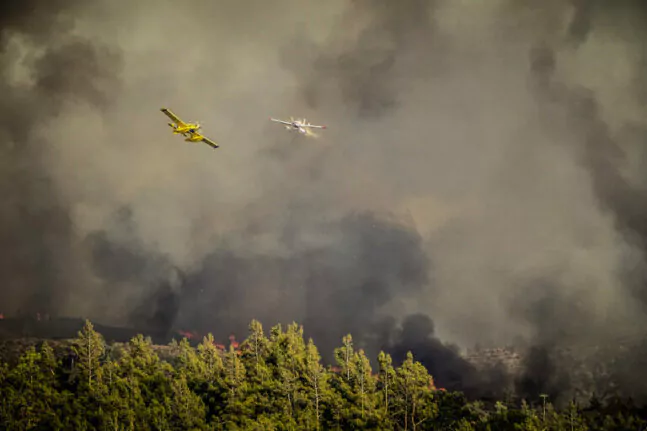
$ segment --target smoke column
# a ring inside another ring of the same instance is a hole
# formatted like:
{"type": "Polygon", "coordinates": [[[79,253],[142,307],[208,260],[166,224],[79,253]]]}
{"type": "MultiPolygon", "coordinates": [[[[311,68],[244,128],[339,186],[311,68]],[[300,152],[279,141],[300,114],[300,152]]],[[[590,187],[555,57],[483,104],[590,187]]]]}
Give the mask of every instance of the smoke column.
{"type": "MultiPolygon", "coordinates": [[[[484,391],[498,384],[489,376],[479,376],[456,352],[471,345],[529,345],[535,353],[517,387],[526,395],[570,396],[583,379],[592,379],[587,355],[566,355],[563,351],[595,351],[596,363],[634,364],[640,348],[599,352],[596,347],[627,340],[635,346],[644,335],[645,265],[644,187],[645,89],[644,7],[636,1],[546,1],[540,6],[527,1],[462,2],[430,1],[284,1],[279,8],[260,1],[187,1],[179,14],[177,2],[67,2],[30,0],[1,6],[2,98],[0,174],[5,201],[0,213],[1,277],[0,302],[6,315],[44,310],[54,315],[84,316],[109,324],[161,329],[189,328],[224,336],[243,333],[252,317],[268,326],[297,320],[328,355],[348,331],[372,356],[382,347],[400,358],[410,349],[431,369],[440,385],[484,391]],[[173,137],[159,108],[166,106],[186,120],[200,120],[206,134],[222,146],[217,151],[173,137]],[[329,127],[318,140],[293,139],[285,130],[266,119],[298,116],[329,127]]],[[[609,372],[622,391],[641,397],[647,392],[637,381],[639,363],[609,372]]]]}

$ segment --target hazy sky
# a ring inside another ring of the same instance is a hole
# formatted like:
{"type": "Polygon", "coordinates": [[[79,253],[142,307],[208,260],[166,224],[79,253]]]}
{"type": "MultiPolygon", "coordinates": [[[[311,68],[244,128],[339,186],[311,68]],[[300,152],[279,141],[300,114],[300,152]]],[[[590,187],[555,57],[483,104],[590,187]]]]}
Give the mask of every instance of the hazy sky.
{"type": "Polygon", "coordinates": [[[304,323],[327,351],[349,330],[369,340],[384,319],[421,313],[433,320],[437,337],[460,345],[509,343],[517,337],[589,344],[603,339],[631,336],[644,321],[643,299],[644,253],[640,219],[645,217],[645,87],[644,9],[637,2],[563,1],[438,1],[336,0],[230,1],[48,2],[30,1],[21,6],[3,6],[2,35],[3,111],[0,171],[5,197],[0,234],[5,256],[0,300],[5,314],[44,309],[64,315],[87,316],[115,325],[142,322],[219,332],[242,331],[253,317],[267,325],[295,320],[304,323]],[[217,151],[172,135],[160,107],[168,107],[185,120],[201,120],[205,133],[222,146],[217,151]],[[296,138],[267,118],[297,116],[328,127],[319,139],[296,138]]]}

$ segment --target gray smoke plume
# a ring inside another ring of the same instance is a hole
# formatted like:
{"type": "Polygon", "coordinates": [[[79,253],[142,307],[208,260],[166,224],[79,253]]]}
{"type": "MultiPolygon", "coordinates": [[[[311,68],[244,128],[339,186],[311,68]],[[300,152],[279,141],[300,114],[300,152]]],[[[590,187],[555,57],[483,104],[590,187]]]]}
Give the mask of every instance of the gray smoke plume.
{"type": "MultiPolygon", "coordinates": [[[[629,155],[645,142],[647,129],[644,119],[623,117],[602,104],[605,95],[603,89],[589,88],[570,79],[566,55],[592,37],[603,37],[605,31],[613,30],[635,55],[644,58],[646,51],[633,42],[644,33],[645,5],[626,1],[622,10],[599,2],[576,2],[572,20],[563,40],[549,41],[540,38],[530,51],[530,80],[539,107],[540,119],[551,132],[555,143],[569,146],[569,151],[590,176],[592,192],[602,213],[609,217],[622,244],[616,266],[618,289],[612,290],[605,286],[614,297],[608,297],[604,305],[591,300],[588,289],[571,289],[547,279],[533,290],[543,292],[533,302],[518,297],[514,304],[525,303],[528,307],[519,313],[534,324],[537,336],[526,367],[526,373],[519,382],[522,394],[547,393],[557,399],[581,395],[585,381],[599,396],[613,393],[614,386],[623,395],[633,397],[641,402],[647,401],[643,363],[645,331],[641,329],[645,316],[646,285],[645,268],[647,229],[644,220],[647,208],[644,204],[647,190],[644,175],[632,173],[629,155]],[[622,31],[619,22],[609,22],[608,17],[615,15],[629,23],[630,32],[622,31]]],[[[641,105],[639,98],[627,94],[619,110],[641,105]]],[[[634,79],[624,84],[632,87],[634,79]]]]}
{"type": "Polygon", "coordinates": [[[348,331],[370,355],[385,347],[400,359],[410,348],[432,371],[440,384],[489,396],[504,377],[497,371],[483,376],[459,357],[459,351],[474,344],[505,345],[521,339],[535,351],[517,387],[530,398],[543,391],[565,399],[581,386],[603,387],[592,371],[603,364],[608,386],[638,396],[647,392],[632,375],[635,361],[634,350],[601,351],[615,339],[638,343],[644,335],[645,268],[644,177],[645,84],[644,9],[638,2],[566,1],[419,2],[286,0],[279,8],[266,2],[190,1],[183,5],[191,14],[177,14],[177,1],[145,1],[126,7],[114,2],[29,1],[1,6],[2,103],[0,173],[5,204],[0,212],[0,242],[2,250],[0,303],[8,316],[22,311],[90,317],[103,323],[170,331],[177,328],[241,335],[250,319],[257,318],[267,326],[298,320],[327,355],[348,331]],[[201,120],[206,134],[222,145],[217,151],[173,137],[159,108],[166,106],[186,120],[201,120]],[[317,139],[294,138],[266,118],[297,116],[330,127],[317,139]]]}
{"type": "Polygon", "coordinates": [[[0,173],[4,203],[1,210],[0,241],[3,255],[0,272],[4,284],[0,292],[0,302],[8,312],[35,312],[41,309],[59,309],[76,294],[79,282],[75,259],[79,259],[72,243],[74,227],[70,215],[70,202],[60,193],[48,169],[49,163],[56,163],[52,153],[52,142],[42,135],[42,129],[48,122],[55,122],[67,103],[76,103],[99,108],[109,102],[110,93],[118,89],[119,58],[107,48],[71,33],[69,20],[58,12],[62,6],[69,7],[70,2],[9,1],[2,5],[0,12],[0,43],[2,51],[1,113],[2,159],[0,173]]]}

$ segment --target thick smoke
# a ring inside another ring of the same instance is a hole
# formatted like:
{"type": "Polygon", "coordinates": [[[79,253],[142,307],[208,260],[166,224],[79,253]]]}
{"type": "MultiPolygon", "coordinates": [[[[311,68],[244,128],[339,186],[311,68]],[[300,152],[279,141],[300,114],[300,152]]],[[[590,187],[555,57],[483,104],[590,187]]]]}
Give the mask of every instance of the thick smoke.
{"type": "Polygon", "coordinates": [[[400,359],[410,349],[429,367],[439,384],[488,397],[510,377],[498,368],[482,374],[460,358],[458,346],[503,345],[521,339],[534,351],[517,386],[524,396],[570,397],[576,387],[614,387],[638,397],[647,393],[638,382],[634,350],[601,351],[615,340],[639,345],[645,320],[646,238],[644,192],[645,82],[642,71],[647,53],[641,44],[645,12],[637,2],[561,1],[444,2],[440,1],[288,1],[278,8],[266,2],[187,1],[188,14],[177,14],[177,1],[140,2],[123,9],[113,2],[32,1],[2,5],[2,159],[0,173],[5,200],[0,228],[2,250],[0,302],[4,313],[36,312],[90,317],[101,322],[167,331],[178,328],[242,335],[249,320],[256,317],[267,326],[298,320],[327,355],[348,331],[371,356],[383,347],[400,359]],[[187,120],[202,120],[204,132],[222,145],[217,151],[172,136],[159,109],[165,105],[187,120]],[[318,140],[294,138],[266,118],[295,116],[330,125],[318,140]],[[601,382],[592,371],[602,366],[609,381],[601,382]]]}
{"type": "Polygon", "coordinates": [[[301,77],[299,71],[304,59],[312,61],[313,72],[302,85],[304,99],[311,109],[326,109],[327,102],[337,106],[341,100],[345,110],[360,119],[380,116],[400,107],[402,90],[416,79],[427,79],[434,70],[431,66],[436,47],[433,26],[433,14],[437,1],[423,0],[412,0],[403,5],[384,0],[372,1],[359,1],[353,2],[335,29],[336,36],[330,40],[324,50],[315,50],[321,54],[313,57],[313,46],[303,42],[304,34],[299,34],[296,43],[283,51],[282,59],[288,68],[297,67],[297,76],[301,77]],[[428,54],[421,58],[415,54],[424,51],[428,54]],[[353,41],[349,43],[349,35],[353,41]]]}
{"type": "MultiPolygon", "coordinates": [[[[606,8],[601,2],[575,2],[576,8],[568,32],[563,40],[548,43],[541,39],[530,51],[530,76],[540,109],[541,121],[553,129],[556,142],[570,146],[575,159],[590,174],[592,190],[603,213],[609,215],[624,244],[620,249],[623,262],[619,262],[616,270],[619,274],[619,290],[612,293],[628,300],[624,305],[626,316],[602,314],[585,300],[586,290],[565,295],[563,289],[542,289],[547,293],[541,300],[533,303],[529,310],[537,328],[537,345],[527,367],[527,372],[521,383],[528,393],[528,384],[536,386],[532,392],[551,392],[552,396],[580,383],[571,372],[569,376],[565,371],[574,367],[573,362],[586,356],[581,351],[567,359],[562,357],[565,349],[585,349],[595,342],[598,351],[592,356],[597,360],[598,374],[611,375],[606,388],[595,388],[603,394],[617,384],[623,393],[645,402],[644,370],[643,361],[645,332],[638,328],[643,325],[647,293],[644,261],[647,257],[647,231],[645,222],[647,189],[644,176],[632,173],[628,157],[637,145],[644,143],[647,131],[644,119],[618,117],[613,106],[605,107],[602,102],[605,95],[602,89],[588,88],[578,82],[573,82],[559,57],[590,38],[596,36],[594,23],[609,25],[608,16],[619,15],[630,23],[631,32],[622,31],[617,24],[610,27],[634,50],[633,55],[644,57],[646,51],[633,44],[634,39],[644,34],[643,26],[647,8],[635,2],[624,2],[625,9],[606,8]],[[598,350],[603,344],[607,346],[604,352],[598,350]],[[544,318],[550,314],[552,322],[544,318]],[[606,369],[600,373],[600,364],[606,369]]],[[[624,104],[638,106],[641,102],[625,94],[624,104]]],[[[618,87],[619,95],[627,89],[618,87]]]]}
{"type": "Polygon", "coordinates": [[[0,303],[9,312],[34,312],[41,309],[64,309],[67,302],[73,303],[80,279],[75,260],[83,257],[77,255],[73,244],[74,226],[70,216],[70,202],[58,192],[55,181],[48,171],[53,143],[39,134],[39,129],[49,122],[55,121],[67,103],[77,103],[99,108],[104,107],[111,95],[118,87],[119,58],[101,45],[72,34],[70,20],[58,12],[63,2],[12,1],[4,3],[1,10],[2,81],[0,85],[2,92],[0,129],[2,134],[2,165],[0,172],[4,202],[1,212],[0,237],[3,256],[0,272],[4,285],[0,292],[0,303]]]}

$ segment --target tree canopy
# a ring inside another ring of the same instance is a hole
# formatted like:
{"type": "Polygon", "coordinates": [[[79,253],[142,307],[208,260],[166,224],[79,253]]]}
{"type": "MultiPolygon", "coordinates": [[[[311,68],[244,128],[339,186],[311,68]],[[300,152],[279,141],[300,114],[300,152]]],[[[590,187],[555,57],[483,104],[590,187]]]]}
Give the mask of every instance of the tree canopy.
{"type": "Polygon", "coordinates": [[[438,389],[425,367],[410,354],[397,367],[387,353],[379,352],[375,371],[363,350],[355,348],[351,334],[344,336],[334,354],[336,366],[324,367],[314,341],[304,339],[303,328],[294,323],[284,328],[277,324],[266,334],[258,321],[251,322],[247,339],[222,349],[209,334],[194,348],[186,338],[168,345],[169,355],[162,355],[148,339],[139,335],[123,346],[108,345],[89,321],[63,352],[56,352],[46,341],[37,347],[28,347],[14,364],[0,363],[0,430],[218,430],[444,430],[640,430],[647,426],[638,409],[625,401],[602,405],[594,399],[588,407],[574,404],[558,412],[545,397],[539,403],[514,405],[500,400],[490,408],[479,402],[469,402],[462,393],[438,389]]]}

